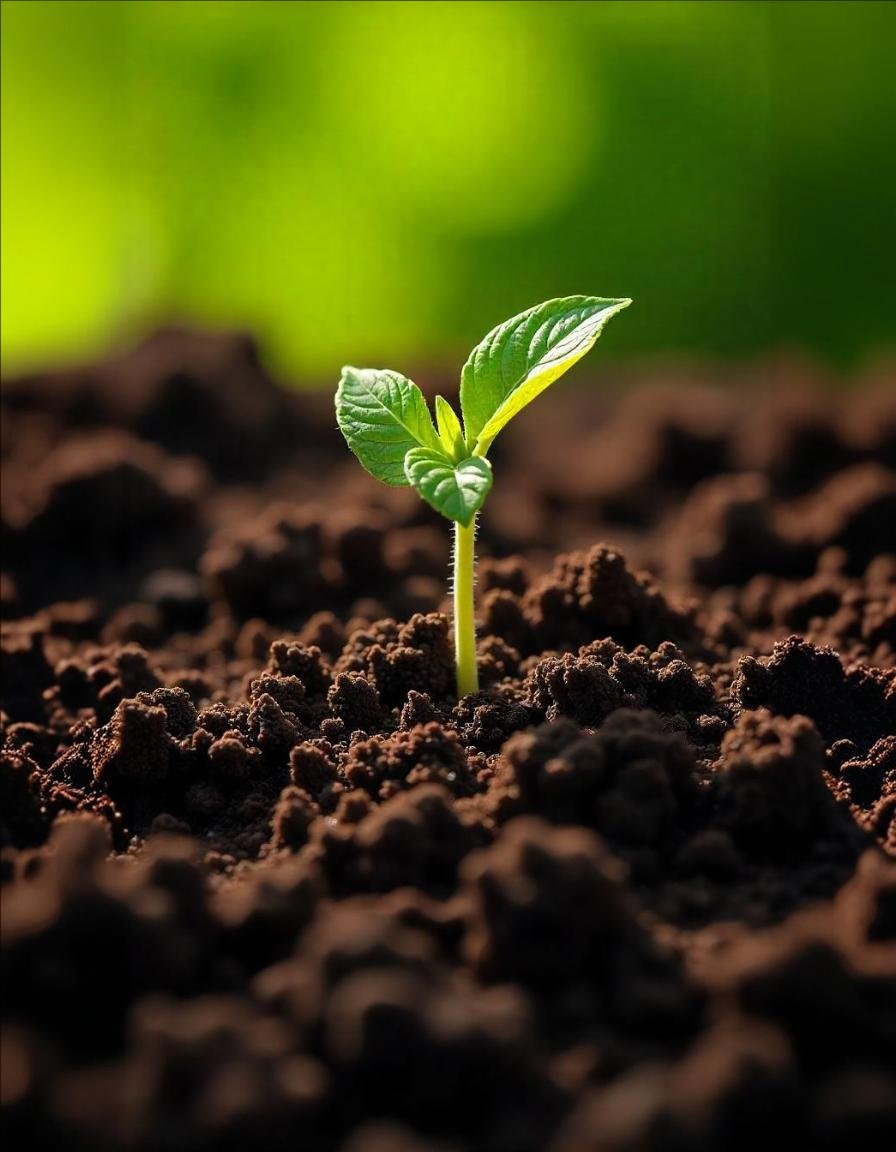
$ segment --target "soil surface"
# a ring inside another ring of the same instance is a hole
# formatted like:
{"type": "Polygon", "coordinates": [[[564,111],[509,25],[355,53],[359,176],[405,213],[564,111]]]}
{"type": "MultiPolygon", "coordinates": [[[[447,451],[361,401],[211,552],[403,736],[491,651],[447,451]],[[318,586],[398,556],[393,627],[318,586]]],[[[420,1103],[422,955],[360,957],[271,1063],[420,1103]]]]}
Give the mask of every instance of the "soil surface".
{"type": "Polygon", "coordinates": [[[293,396],[272,383],[248,338],[167,330],[97,366],[9,381],[3,392],[2,644],[3,1116],[7,1147],[85,1152],[278,1152],[721,1152],[892,1147],[896,1110],[896,384],[885,372],[838,392],[798,361],[714,373],[611,371],[588,392],[560,386],[503,434],[494,451],[496,483],[482,520],[478,577],[482,692],[455,703],[446,589],[450,529],[409,491],[384,489],[362,471],[337,435],[330,396],[293,396]]]}

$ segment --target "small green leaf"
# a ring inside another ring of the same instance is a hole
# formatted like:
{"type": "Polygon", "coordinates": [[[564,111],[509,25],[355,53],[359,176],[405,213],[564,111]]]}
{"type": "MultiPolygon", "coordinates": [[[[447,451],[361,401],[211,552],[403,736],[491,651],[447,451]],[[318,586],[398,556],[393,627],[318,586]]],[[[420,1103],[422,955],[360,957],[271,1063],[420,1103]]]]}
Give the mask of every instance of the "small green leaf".
{"type": "Polygon", "coordinates": [[[492,484],[492,469],[488,461],[482,457],[469,457],[455,464],[446,460],[443,453],[424,448],[414,448],[408,452],[405,461],[405,470],[408,481],[428,504],[445,517],[467,527],[483,504],[492,484]]]}
{"type": "Polygon", "coordinates": [[[528,310],[493,329],[473,351],[463,369],[460,391],[466,441],[480,453],[486,452],[492,441],[509,420],[587,353],[596,341],[608,320],[631,303],[629,299],[610,299],[582,296],[574,296],[548,301],[528,310]]]}
{"type": "Polygon", "coordinates": [[[468,455],[459,418],[450,405],[441,395],[437,395],[435,402],[437,427],[441,444],[443,448],[450,458],[456,462],[462,460],[468,455]]]}
{"type": "Polygon", "coordinates": [[[388,485],[405,486],[409,483],[404,470],[404,459],[411,447],[424,446],[438,450],[439,442],[425,399],[418,386],[399,373],[389,370],[359,369],[348,366],[343,369],[335,400],[337,421],[350,448],[371,474],[388,485]]]}

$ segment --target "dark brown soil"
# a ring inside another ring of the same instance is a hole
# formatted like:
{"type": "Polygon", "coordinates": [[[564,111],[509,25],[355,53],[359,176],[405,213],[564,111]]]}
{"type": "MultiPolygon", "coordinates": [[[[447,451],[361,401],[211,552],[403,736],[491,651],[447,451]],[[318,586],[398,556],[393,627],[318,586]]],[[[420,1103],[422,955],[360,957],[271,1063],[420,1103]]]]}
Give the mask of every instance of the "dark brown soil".
{"type": "Polygon", "coordinates": [[[559,389],[502,437],[479,546],[481,693],[455,704],[445,592],[450,531],[408,491],[382,489],[357,466],[337,435],[329,397],[293,397],[270,382],[247,339],[168,331],[97,367],[10,381],[2,394],[3,420],[3,999],[2,1098],[6,1147],[94,1152],[297,1152],[723,1152],[891,1147],[896,1121],[896,426],[893,376],[832,393],[797,363],[717,374],[721,389],[682,373],[606,380],[589,392],[559,389]]]}

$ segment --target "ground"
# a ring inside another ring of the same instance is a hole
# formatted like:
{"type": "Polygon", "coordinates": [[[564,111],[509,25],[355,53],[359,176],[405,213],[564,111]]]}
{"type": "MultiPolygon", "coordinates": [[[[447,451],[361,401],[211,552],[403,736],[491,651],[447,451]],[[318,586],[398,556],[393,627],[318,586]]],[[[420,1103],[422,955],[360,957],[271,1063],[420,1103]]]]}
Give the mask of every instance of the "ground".
{"type": "Polygon", "coordinates": [[[885,1146],[896,1118],[896,386],[884,371],[838,392],[797,359],[735,370],[608,370],[587,389],[558,385],[500,437],[479,542],[480,693],[455,703],[446,594],[450,528],[407,490],[385,490],[360,469],[337,434],[330,396],[289,394],[270,381],[249,338],[168,330],[96,366],[9,381],[3,391],[3,1130],[17,1148],[60,1144],[78,1150],[320,1149],[327,1152],[614,1152],[885,1146]]]}

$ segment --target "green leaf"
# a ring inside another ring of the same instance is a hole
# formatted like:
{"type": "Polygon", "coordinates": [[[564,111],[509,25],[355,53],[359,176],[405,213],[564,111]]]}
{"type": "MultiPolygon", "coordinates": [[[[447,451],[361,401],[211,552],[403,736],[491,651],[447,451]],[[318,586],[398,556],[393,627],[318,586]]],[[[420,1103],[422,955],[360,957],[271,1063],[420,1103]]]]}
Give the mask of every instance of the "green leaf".
{"type": "Polygon", "coordinates": [[[337,422],[349,446],[364,467],[374,476],[388,485],[405,486],[409,483],[405,473],[404,459],[411,447],[424,446],[439,450],[439,442],[425,399],[418,386],[399,373],[389,370],[359,369],[348,366],[343,369],[335,400],[337,422]]]}
{"type": "Polygon", "coordinates": [[[574,296],[548,301],[528,310],[493,329],[472,352],[463,369],[460,391],[466,441],[479,452],[486,452],[494,438],[510,419],[587,353],[596,341],[608,320],[631,303],[629,299],[611,299],[583,296],[574,296]]]}
{"type": "Polygon", "coordinates": [[[441,452],[423,448],[414,448],[408,452],[405,461],[405,470],[408,481],[433,508],[445,517],[467,527],[483,504],[492,484],[492,471],[490,463],[482,457],[469,457],[455,464],[446,460],[441,452]]]}
{"type": "Polygon", "coordinates": [[[450,405],[441,395],[437,395],[435,402],[437,427],[441,444],[444,450],[453,461],[457,462],[463,459],[468,455],[459,418],[450,405]]]}

